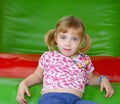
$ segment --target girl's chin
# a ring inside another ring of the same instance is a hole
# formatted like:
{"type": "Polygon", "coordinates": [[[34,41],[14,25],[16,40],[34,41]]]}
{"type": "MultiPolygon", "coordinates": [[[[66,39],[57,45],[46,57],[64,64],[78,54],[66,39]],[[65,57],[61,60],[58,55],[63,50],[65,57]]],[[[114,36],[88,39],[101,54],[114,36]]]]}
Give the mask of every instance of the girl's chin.
{"type": "Polygon", "coordinates": [[[63,55],[67,57],[71,57],[71,53],[70,55],[69,52],[65,52],[67,53],[62,53],[63,55]]]}

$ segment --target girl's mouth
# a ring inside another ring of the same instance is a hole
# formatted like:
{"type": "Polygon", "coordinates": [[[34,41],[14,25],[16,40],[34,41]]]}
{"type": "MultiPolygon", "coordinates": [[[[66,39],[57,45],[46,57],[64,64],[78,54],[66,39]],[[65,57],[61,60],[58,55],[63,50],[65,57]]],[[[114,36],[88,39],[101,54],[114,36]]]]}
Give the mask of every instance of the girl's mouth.
{"type": "Polygon", "coordinates": [[[70,49],[64,48],[63,47],[64,51],[70,52],[72,50],[70,49]]]}

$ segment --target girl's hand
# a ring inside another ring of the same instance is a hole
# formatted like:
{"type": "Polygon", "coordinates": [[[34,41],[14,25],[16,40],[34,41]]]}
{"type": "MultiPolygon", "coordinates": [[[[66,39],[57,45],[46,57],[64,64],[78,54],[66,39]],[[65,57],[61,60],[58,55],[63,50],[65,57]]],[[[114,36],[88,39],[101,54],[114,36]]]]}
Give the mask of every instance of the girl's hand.
{"type": "Polygon", "coordinates": [[[28,96],[31,96],[29,91],[28,88],[27,84],[23,81],[22,81],[19,86],[18,91],[16,98],[16,100],[17,100],[19,104],[26,104],[27,102],[27,101],[24,97],[25,92],[28,96]]]}
{"type": "Polygon", "coordinates": [[[100,84],[100,92],[103,92],[104,87],[106,91],[105,98],[109,98],[114,94],[114,90],[111,85],[108,79],[107,78],[103,78],[100,84]]]}

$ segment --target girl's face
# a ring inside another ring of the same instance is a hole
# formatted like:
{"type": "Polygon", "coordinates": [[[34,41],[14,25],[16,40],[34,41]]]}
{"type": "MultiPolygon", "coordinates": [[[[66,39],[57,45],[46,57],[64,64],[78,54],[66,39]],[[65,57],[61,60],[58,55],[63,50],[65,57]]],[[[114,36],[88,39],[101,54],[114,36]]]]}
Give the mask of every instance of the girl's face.
{"type": "Polygon", "coordinates": [[[57,34],[57,39],[56,40],[59,51],[64,55],[69,57],[73,58],[80,46],[81,40],[81,39],[75,32],[75,30],[71,29],[69,29],[68,32],[65,33],[61,32],[57,34]]]}

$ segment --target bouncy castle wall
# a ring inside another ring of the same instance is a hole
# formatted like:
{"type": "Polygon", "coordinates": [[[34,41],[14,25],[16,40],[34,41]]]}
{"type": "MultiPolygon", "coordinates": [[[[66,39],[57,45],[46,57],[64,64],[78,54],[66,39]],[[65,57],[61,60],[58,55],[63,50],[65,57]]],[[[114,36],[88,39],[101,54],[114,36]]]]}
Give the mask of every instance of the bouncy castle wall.
{"type": "Polygon", "coordinates": [[[48,30],[54,28],[57,21],[59,19],[64,16],[71,15],[77,16],[78,17],[82,20],[85,25],[86,29],[86,34],[89,34],[92,39],[92,44],[91,48],[88,53],[89,55],[100,56],[120,56],[120,47],[119,49],[120,43],[120,20],[119,22],[120,16],[120,11],[119,13],[120,7],[120,0],[73,0],[75,1],[69,0],[1,0],[0,3],[0,52],[15,53],[30,53],[41,54],[45,51],[47,50],[47,46],[44,43],[44,36],[48,30]]]}

